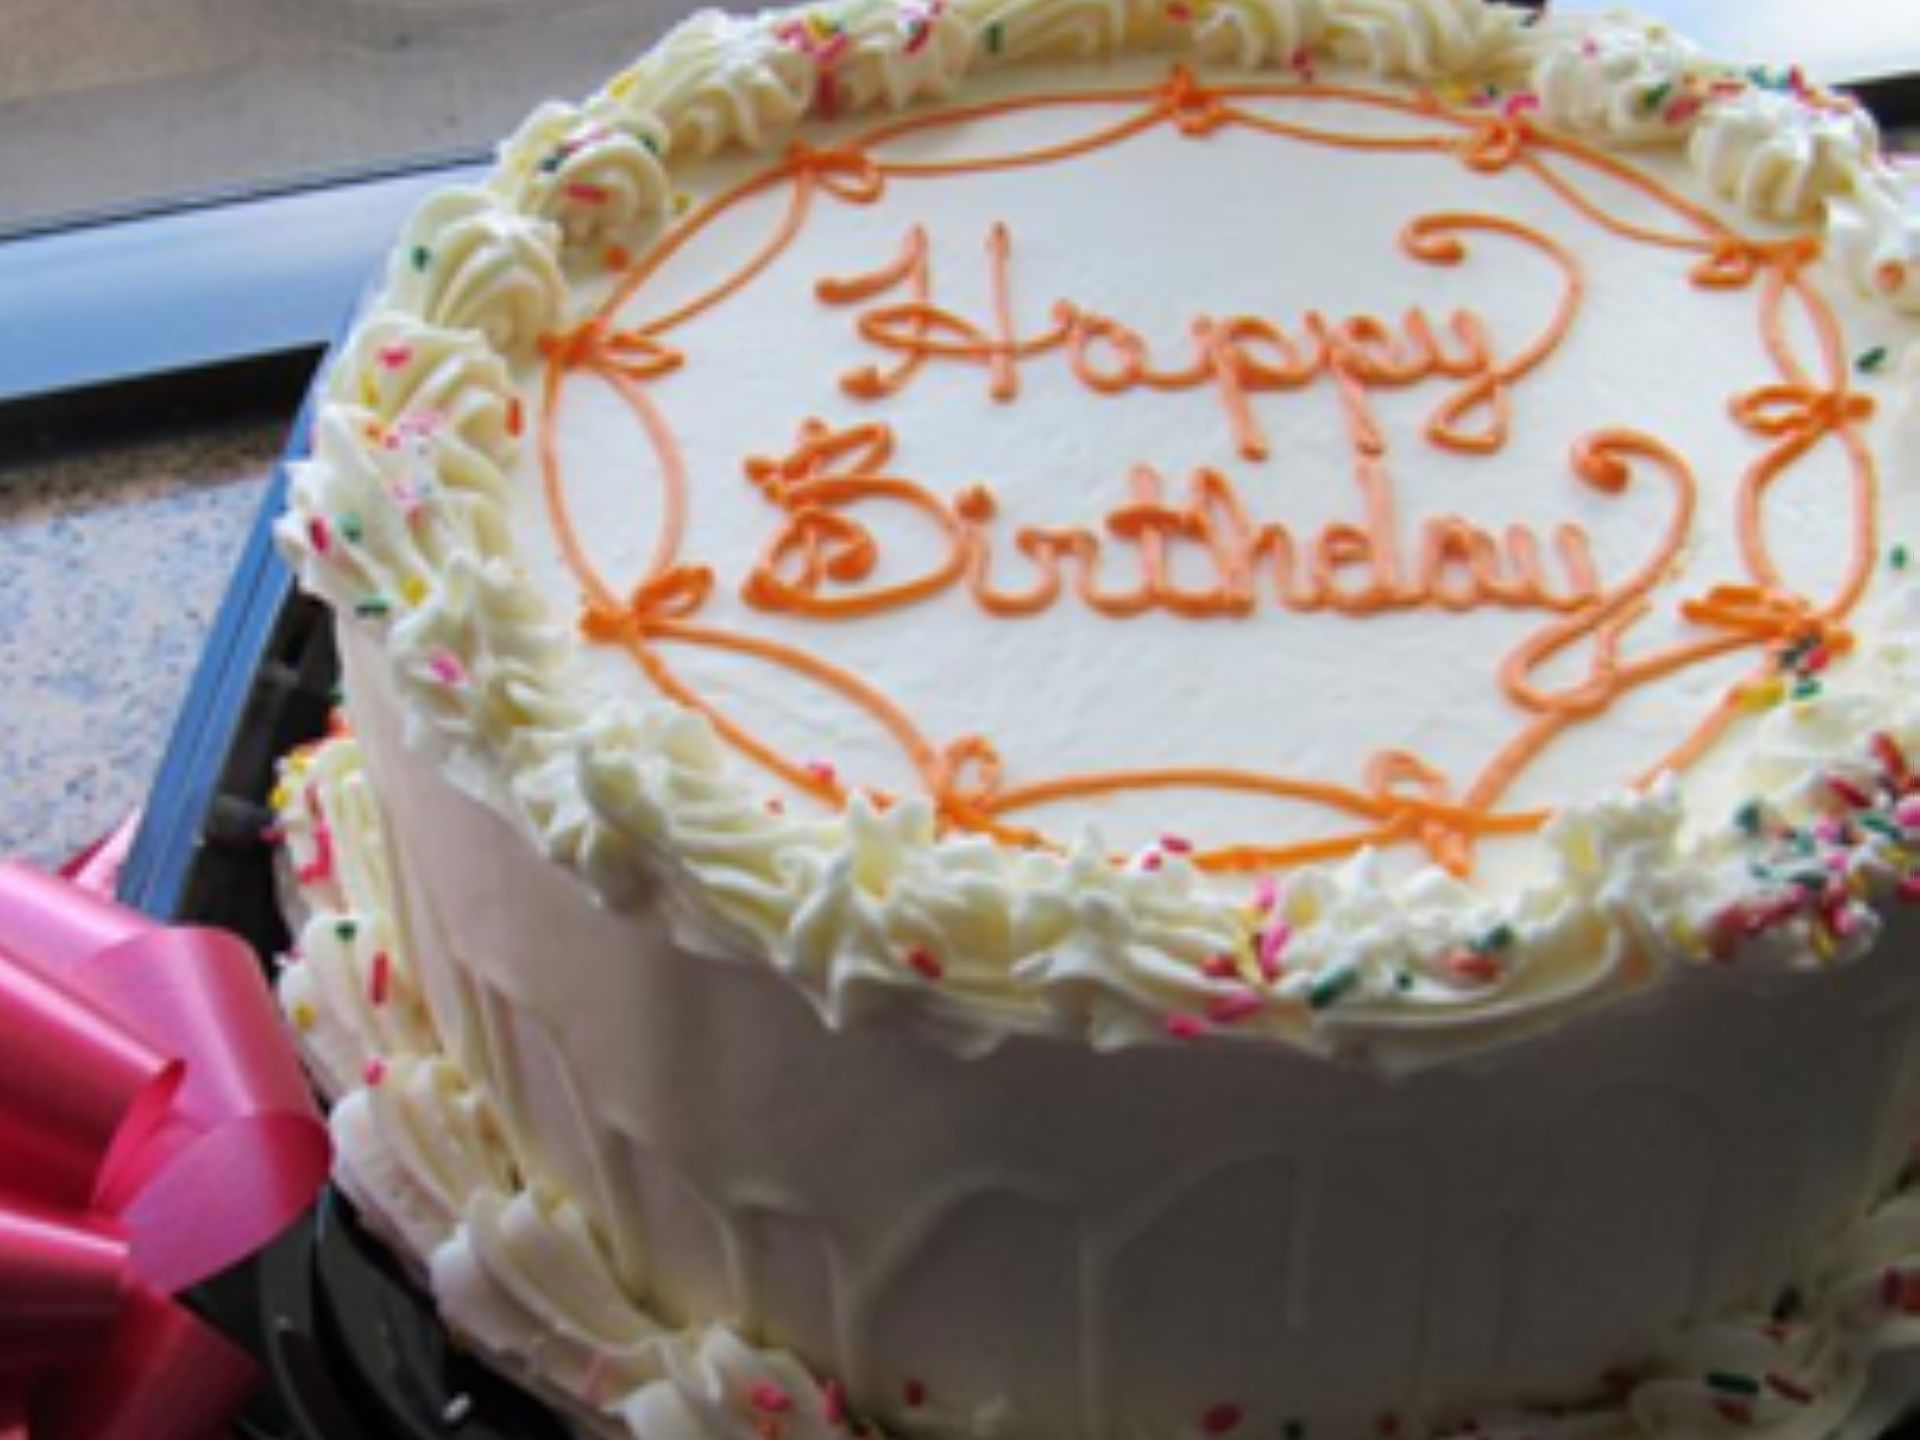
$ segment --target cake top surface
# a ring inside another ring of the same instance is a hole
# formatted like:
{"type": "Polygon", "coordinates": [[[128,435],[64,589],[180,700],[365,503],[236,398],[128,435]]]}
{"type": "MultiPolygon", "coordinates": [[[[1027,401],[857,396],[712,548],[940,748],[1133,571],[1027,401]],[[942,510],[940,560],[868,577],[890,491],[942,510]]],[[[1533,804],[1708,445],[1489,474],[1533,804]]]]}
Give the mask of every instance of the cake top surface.
{"type": "Polygon", "coordinates": [[[380,638],[443,762],[617,905],[661,887],[698,948],[765,953],[835,1020],[898,1003],[967,1047],[1028,1030],[1124,1041],[1281,1036],[1413,1061],[1531,1027],[1717,958],[1806,965],[1855,951],[1908,880],[1911,596],[1903,537],[1920,534],[1904,368],[1920,303],[1920,227],[1862,112],[1787,71],[1727,67],[1634,17],[1533,17],[1473,2],[860,3],[753,17],[695,16],[583,107],[544,106],[505,147],[489,185],[429,202],[343,356],[284,533],[310,584],[380,638]]]}

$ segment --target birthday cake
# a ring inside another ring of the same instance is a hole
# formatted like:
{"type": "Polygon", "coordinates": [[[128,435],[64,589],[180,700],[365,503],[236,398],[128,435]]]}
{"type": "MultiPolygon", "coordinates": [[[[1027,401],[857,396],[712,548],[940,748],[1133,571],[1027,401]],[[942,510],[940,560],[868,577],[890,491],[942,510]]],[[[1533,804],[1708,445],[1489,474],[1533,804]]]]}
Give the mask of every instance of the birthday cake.
{"type": "Polygon", "coordinates": [[[1905,1189],[1919,1098],[1920,609],[1906,542],[1920,542],[1920,223],[1865,114],[1790,69],[1725,65],[1637,17],[1547,16],[1460,0],[853,0],[791,12],[691,18],[585,103],[536,110],[482,183],[425,204],[332,370],[280,534],[303,582],[335,611],[347,715],[337,734],[287,761],[277,803],[305,918],[280,994],[334,1107],[340,1185],[419,1273],[455,1333],[587,1427],[661,1440],[984,1437],[1838,1435],[1885,1418],[1920,1323],[1920,1201],[1905,1189]]]}

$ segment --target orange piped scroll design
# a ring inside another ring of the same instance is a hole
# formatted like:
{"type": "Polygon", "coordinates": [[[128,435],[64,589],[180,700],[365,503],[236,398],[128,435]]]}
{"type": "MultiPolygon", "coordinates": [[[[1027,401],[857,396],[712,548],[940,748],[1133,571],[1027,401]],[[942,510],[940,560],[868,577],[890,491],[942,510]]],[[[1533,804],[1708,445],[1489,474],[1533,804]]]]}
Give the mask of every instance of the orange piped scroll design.
{"type": "Polygon", "coordinates": [[[1260,871],[1337,858],[1369,846],[1414,845],[1452,872],[1466,873],[1481,839],[1537,829],[1546,812],[1501,808],[1516,779],[1559,737],[1636,688],[1716,657],[1757,651],[1756,666],[1634,783],[1691,763],[1734,721],[1745,695],[1795,645],[1844,652],[1878,544],[1876,463],[1860,431],[1873,401],[1852,388],[1837,322],[1806,276],[1816,240],[1753,241],[1631,166],[1511,115],[1452,109],[1435,100],[1304,81],[1206,85],[1178,66],[1161,86],[1030,95],[897,118],[826,150],[803,145],[688,213],[576,331],[547,341],[538,460],[556,536],[585,597],[582,628],[592,640],[623,647],[663,694],[706,715],[728,743],[793,788],[837,805],[851,782],[822,763],[782,753],[685,682],[666,657],[676,643],[747,656],[829,689],[870,716],[901,748],[944,826],[1031,847],[1053,842],[1015,817],[1050,804],[1129,791],[1221,790],[1315,805],[1344,818],[1326,834],[1283,844],[1212,844],[1192,856],[1207,871],[1260,871]],[[1504,360],[1465,311],[1446,329],[1415,310],[1399,326],[1309,313],[1297,338],[1254,316],[1196,321],[1194,357],[1184,368],[1157,368],[1133,331],[1062,301],[1035,334],[1016,329],[1009,287],[1013,237],[998,223],[987,231],[992,315],[977,322],[935,305],[927,234],[910,228],[893,260],[868,273],[819,281],[822,303],[860,308],[856,333],[886,358],[844,372],[842,391],[867,402],[898,393],[932,361],[975,364],[996,401],[1017,399],[1024,364],[1059,355],[1089,391],[1211,389],[1220,400],[1238,453],[1259,460],[1267,446],[1246,397],[1327,379],[1339,389],[1367,519],[1305,536],[1253,519],[1227,476],[1200,468],[1176,503],[1163,476],[1141,465],[1103,528],[1024,527],[1012,543],[1033,574],[1023,589],[996,580],[993,493],[975,484],[946,501],[893,470],[893,431],[879,421],[839,428],[808,419],[785,456],[750,458],[745,471],[780,517],[741,590],[754,607],[832,621],[882,613],[956,589],[991,616],[1031,616],[1069,598],[1116,619],[1156,608],[1193,618],[1249,615],[1260,605],[1361,616],[1397,609],[1499,605],[1542,612],[1545,621],[1502,660],[1498,679],[1521,724],[1464,785],[1407,751],[1378,751],[1356,783],[1207,766],[1083,773],[1010,783],[997,748],[981,734],[939,742],[868,678],[794,645],[701,622],[714,573],[680,557],[688,504],[686,461],[647,386],[684,363],[669,336],[745,288],[796,240],[819,198],[871,205],[893,185],[1071,162],[1164,125],[1197,142],[1231,127],[1321,148],[1434,154],[1473,174],[1526,173],[1588,221],[1622,238],[1698,257],[1688,276],[1699,287],[1759,290],[1759,335],[1776,375],[1730,401],[1732,418],[1768,446],[1739,480],[1736,521],[1746,575],[1681,601],[1679,612],[1697,634],[1631,655],[1624,641],[1683,563],[1700,502],[1688,462],[1657,438],[1622,428],[1595,428],[1569,457],[1576,478],[1604,495],[1653,484],[1668,494],[1667,524],[1636,571],[1603,584],[1578,526],[1559,526],[1550,543],[1521,526],[1497,536],[1454,516],[1430,517],[1406,556],[1381,539],[1397,528],[1368,391],[1435,376],[1460,382],[1428,418],[1430,443],[1475,454],[1499,450],[1508,432],[1513,388],[1552,355],[1573,321],[1585,283],[1577,259],[1550,239],[1498,215],[1421,216],[1402,233],[1402,249],[1420,264],[1457,264],[1473,234],[1529,245],[1561,270],[1563,301],[1542,332],[1504,360]],[[657,457],[662,519],[644,577],[624,593],[595,570],[569,516],[556,424],[569,375],[594,373],[629,407],[657,457]],[[1769,551],[1763,520],[1769,488],[1803,456],[1832,439],[1846,455],[1853,550],[1836,592],[1821,602],[1791,591],[1769,551]],[[658,319],[620,331],[613,318],[688,244],[750,197],[786,196],[772,235],[736,270],[658,319]],[[1010,153],[933,160],[888,157],[890,141],[1020,111],[1090,109],[1104,121],[1083,135],[1010,153]],[[874,585],[879,543],[854,510],[879,506],[911,518],[939,543],[923,573],[874,585]],[[1277,116],[1251,101],[1356,104],[1415,122],[1405,133],[1348,133],[1277,116]],[[1629,188],[1665,217],[1657,227],[1615,213],[1580,184],[1582,174],[1629,188]],[[1115,590],[1100,579],[1107,538],[1133,548],[1138,584],[1115,590]],[[1210,558],[1212,584],[1175,583],[1166,555],[1176,543],[1210,558]],[[1793,334],[1812,334],[1812,358],[1797,353],[1793,334]]]}

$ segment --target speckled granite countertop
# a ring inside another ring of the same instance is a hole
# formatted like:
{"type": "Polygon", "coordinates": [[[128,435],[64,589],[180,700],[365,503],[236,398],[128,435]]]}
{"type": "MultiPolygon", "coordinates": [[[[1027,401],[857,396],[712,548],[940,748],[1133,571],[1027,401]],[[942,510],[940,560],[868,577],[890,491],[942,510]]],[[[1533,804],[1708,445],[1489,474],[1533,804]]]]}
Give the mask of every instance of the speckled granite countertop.
{"type": "Polygon", "coordinates": [[[261,503],[268,471],[284,440],[288,420],[226,422],[170,436],[46,459],[0,457],[0,856],[54,864],[88,844],[141,804],[161,756],[240,547],[261,503]]]}

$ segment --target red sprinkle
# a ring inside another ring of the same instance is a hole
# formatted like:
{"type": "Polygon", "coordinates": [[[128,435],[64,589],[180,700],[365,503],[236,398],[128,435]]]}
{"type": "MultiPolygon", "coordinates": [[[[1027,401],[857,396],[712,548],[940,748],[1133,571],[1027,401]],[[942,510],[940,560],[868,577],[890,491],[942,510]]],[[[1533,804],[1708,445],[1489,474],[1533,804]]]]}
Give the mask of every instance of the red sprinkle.
{"type": "Polygon", "coordinates": [[[1920,872],[1903,877],[1897,887],[1897,894],[1902,901],[1907,903],[1920,902],[1920,872]]]}
{"type": "Polygon", "coordinates": [[[943,964],[929,948],[923,945],[916,945],[907,950],[905,957],[908,964],[925,979],[931,982],[937,982],[943,979],[945,973],[943,964]]]}
{"type": "Polygon", "coordinates": [[[1503,971],[1498,962],[1491,957],[1471,950],[1462,950],[1449,955],[1442,963],[1448,973],[1461,980],[1479,984],[1493,983],[1502,977],[1503,971]]]}
{"type": "Polygon", "coordinates": [[[1213,1406],[1201,1418],[1201,1428],[1207,1435],[1218,1436],[1230,1434],[1240,1426],[1245,1415],[1240,1406],[1230,1403],[1224,1403],[1213,1406]]]}
{"type": "Polygon", "coordinates": [[[633,260],[632,253],[623,246],[611,245],[606,248],[602,257],[604,266],[609,270],[623,271],[631,267],[633,260]]]}
{"type": "Polygon", "coordinates": [[[391,370],[403,369],[413,358],[413,353],[410,347],[405,345],[392,345],[380,349],[377,353],[378,362],[384,367],[391,370]]]}
{"type": "Polygon", "coordinates": [[[1278,979],[1283,970],[1282,959],[1284,952],[1292,937],[1292,929],[1283,921],[1275,921],[1261,932],[1256,953],[1256,959],[1262,974],[1269,982],[1278,979]]]}
{"type": "Polygon", "coordinates": [[[1920,828],[1920,798],[1913,798],[1901,802],[1895,809],[1894,818],[1903,828],[1920,828]]]}
{"type": "Polygon", "coordinates": [[[1236,957],[1231,954],[1223,952],[1209,956],[1202,964],[1202,972],[1212,979],[1229,979],[1238,974],[1238,963],[1236,957]]]}
{"type": "Polygon", "coordinates": [[[329,879],[333,871],[333,848],[330,828],[323,824],[314,829],[314,856],[312,860],[296,869],[296,879],[303,884],[315,884],[329,879]]]}
{"type": "Polygon", "coordinates": [[[372,959],[368,990],[370,1002],[376,1006],[386,1005],[390,994],[392,962],[387,952],[379,951],[372,959]]]}
{"type": "Polygon", "coordinates": [[[1155,850],[1146,853],[1141,860],[1141,867],[1148,871],[1157,871],[1161,869],[1163,864],[1163,856],[1159,851],[1155,850]]]}
{"type": "Polygon", "coordinates": [[[1170,854],[1186,854],[1191,853],[1194,847],[1189,839],[1176,835],[1169,834],[1160,837],[1159,844],[1161,849],[1170,854]]]}
{"type": "Polygon", "coordinates": [[[1208,1032],[1204,1022],[1194,1016],[1180,1012],[1174,1012],[1165,1017],[1163,1027],[1168,1035],[1178,1039],[1189,1040],[1200,1038],[1208,1032]]]}
{"type": "Polygon", "coordinates": [[[1867,809],[1872,807],[1872,798],[1850,781],[1838,776],[1830,776],[1826,783],[1831,794],[1843,803],[1855,809],[1867,809]]]}
{"type": "Polygon", "coordinates": [[[825,761],[815,760],[806,763],[803,767],[807,774],[822,785],[833,786],[836,782],[836,772],[834,766],[825,761]]]}
{"type": "Polygon", "coordinates": [[[1256,887],[1253,898],[1253,906],[1259,912],[1264,914],[1272,910],[1278,902],[1279,897],[1278,882],[1269,876],[1261,878],[1256,887]]]}
{"type": "Polygon", "coordinates": [[[506,427],[510,436],[519,437],[524,431],[524,409],[519,396],[509,397],[506,413],[506,427]]]}
{"type": "Polygon", "coordinates": [[[570,182],[564,188],[564,192],[568,197],[586,204],[598,205],[606,203],[610,193],[602,186],[585,182],[570,182]]]}
{"type": "Polygon", "coordinates": [[[379,1086],[383,1081],[387,1072],[387,1067],[385,1061],[378,1057],[370,1057],[365,1063],[362,1074],[365,1082],[368,1086],[379,1086]]]}
{"type": "Polygon", "coordinates": [[[928,1397],[927,1387],[924,1382],[916,1378],[909,1378],[903,1385],[903,1396],[906,1404],[911,1408],[919,1408],[925,1405],[928,1397]]]}
{"type": "Polygon", "coordinates": [[[768,1414],[784,1414],[792,1408],[792,1398],[786,1390],[771,1381],[758,1381],[751,1386],[748,1393],[749,1402],[757,1409],[768,1414]]]}
{"type": "Polygon", "coordinates": [[[1751,1408],[1747,1403],[1727,1397],[1715,1399],[1713,1409],[1724,1418],[1736,1425],[1752,1425],[1753,1415],[1751,1408]]]}
{"type": "Polygon", "coordinates": [[[321,555],[327,554],[331,546],[331,534],[325,518],[317,515],[310,518],[308,525],[308,535],[314,550],[321,555]]]}
{"type": "Polygon", "coordinates": [[[1207,1008],[1207,1017],[1216,1024],[1232,1024],[1258,1012],[1264,1003],[1261,995],[1249,990],[1239,990],[1211,998],[1207,1008]]]}
{"type": "Polygon", "coordinates": [[[1907,758],[1899,745],[1889,733],[1882,731],[1871,735],[1870,744],[1874,754],[1889,778],[1898,786],[1904,789],[1912,778],[1907,758]]]}
{"type": "Polygon", "coordinates": [[[845,1392],[842,1383],[837,1379],[829,1378],[823,1382],[821,1389],[820,1415],[828,1424],[837,1427],[844,1426],[846,1419],[845,1392]]]}
{"type": "Polygon", "coordinates": [[[1765,1377],[1766,1384],[1778,1394],[1791,1401],[1801,1404],[1810,1404],[1814,1398],[1813,1393],[1804,1387],[1777,1372],[1770,1372],[1765,1377]]]}

